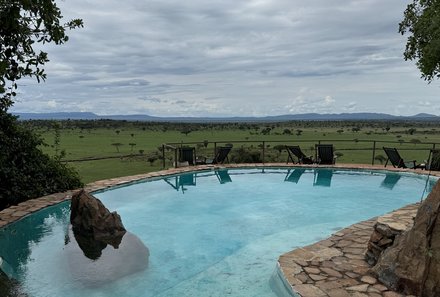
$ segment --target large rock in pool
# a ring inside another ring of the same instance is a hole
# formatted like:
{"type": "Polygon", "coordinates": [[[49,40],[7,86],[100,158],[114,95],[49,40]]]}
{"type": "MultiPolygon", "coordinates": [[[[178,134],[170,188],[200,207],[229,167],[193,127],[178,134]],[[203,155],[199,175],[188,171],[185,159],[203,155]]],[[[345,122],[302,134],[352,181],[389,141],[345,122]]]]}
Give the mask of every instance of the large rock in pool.
{"type": "Polygon", "coordinates": [[[396,238],[393,245],[384,251],[373,270],[377,275],[380,281],[395,290],[408,294],[419,296],[440,296],[440,180],[435,186],[427,198],[421,205],[418,210],[413,227],[396,238]]]}
{"type": "Polygon", "coordinates": [[[64,250],[66,252],[73,280],[80,283],[85,286],[90,287],[101,286],[131,274],[144,270],[148,266],[149,250],[137,236],[125,230],[120,217],[116,212],[111,213],[98,199],[82,190],[72,196],[71,209],[71,221],[72,227],[69,231],[66,241],[66,246],[64,250]]]}
{"type": "Polygon", "coordinates": [[[71,214],[70,219],[74,233],[86,237],[91,237],[96,240],[103,241],[116,247],[117,247],[121,237],[125,234],[126,231],[122,223],[120,216],[115,212],[111,212],[105,207],[101,201],[85,191],[81,190],[73,195],[71,201],[71,214]]]}

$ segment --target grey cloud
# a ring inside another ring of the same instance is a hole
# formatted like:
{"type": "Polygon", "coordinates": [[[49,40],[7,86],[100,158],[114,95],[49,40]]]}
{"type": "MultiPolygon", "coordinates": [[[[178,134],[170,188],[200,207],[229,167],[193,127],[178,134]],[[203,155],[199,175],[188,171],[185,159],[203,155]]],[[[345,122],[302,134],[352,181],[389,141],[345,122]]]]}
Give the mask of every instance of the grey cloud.
{"type": "Polygon", "coordinates": [[[128,113],[128,108],[134,108],[138,105],[139,111],[165,115],[182,115],[182,110],[173,98],[183,98],[188,108],[185,112],[192,113],[191,108],[210,114],[228,113],[228,115],[260,114],[282,112],[284,106],[291,104],[292,96],[303,88],[313,88],[316,96],[304,96],[303,113],[315,110],[341,112],[357,97],[356,110],[373,109],[390,98],[413,101],[421,111],[428,106],[418,105],[417,101],[432,102],[438,91],[418,80],[417,70],[402,59],[405,39],[396,32],[406,3],[395,1],[363,0],[305,1],[293,0],[259,1],[206,0],[168,1],[139,0],[92,2],[84,0],[67,0],[58,3],[67,19],[79,17],[84,18],[85,28],[71,31],[69,42],[62,46],[46,46],[51,62],[47,65],[48,81],[44,84],[24,83],[22,102],[31,101],[36,104],[17,104],[15,109],[38,109],[36,102],[42,98],[56,108],[73,110],[88,109],[112,113],[128,113]],[[337,101],[324,107],[319,105],[326,95],[337,101]],[[401,85],[409,86],[409,91],[403,92],[401,85]],[[133,103],[129,106],[123,105],[123,99],[133,103]],[[419,98],[411,93],[425,94],[419,98]]]}

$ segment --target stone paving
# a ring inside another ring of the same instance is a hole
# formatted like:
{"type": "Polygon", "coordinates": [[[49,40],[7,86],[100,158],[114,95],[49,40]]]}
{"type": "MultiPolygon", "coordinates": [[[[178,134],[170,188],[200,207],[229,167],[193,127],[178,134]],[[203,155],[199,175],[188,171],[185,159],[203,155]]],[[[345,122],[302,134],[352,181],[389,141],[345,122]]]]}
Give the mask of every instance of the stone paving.
{"type": "MultiPolygon", "coordinates": [[[[381,296],[388,297],[407,296],[390,291],[369,273],[369,266],[365,259],[365,254],[370,237],[377,219],[376,218],[358,223],[341,230],[324,240],[305,247],[299,248],[280,256],[279,261],[280,268],[294,292],[303,297],[377,297],[381,296]]],[[[394,225],[398,222],[408,228],[412,226],[412,220],[416,215],[418,204],[411,204],[384,216],[386,219],[380,219],[383,224],[389,223],[394,225]]]]}
{"type": "MultiPolygon", "coordinates": [[[[404,296],[388,290],[369,274],[369,268],[364,259],[365,252],[368,240],[372,232],[375,219],[371,219],[351,226],[336,233],[332,237],[309,246],[298,249],[281,256],[279,260],[280,268],[289,284],[298,295],[304,297],[319,297],[323,296],[338,297],[350,296],[355,297],[371,296],[372,297],[383,296],[387,297],[404,296]]],[[[280,163],[248,164],[204,165],[178,168],[173,168],[166,170],[126,177],[116,178],[90,183],[84,188],[90,192],[104,190],[110,187],[120,186],[147,179],[152,179],[187,172],[191,172],[204,170],[208,171],[220,168],[248,168],[287,167],[322,168],[384,170],[428,174],[423,170],[397,169],[397,168],[359,164],[315,165],[304,165],[280,163]]],[[[0,211],[0,228],[18,220],[36,211],[71,199],[74,190],[50,195],[26,201],[4,210],[0,211]]],[[[414,211],[415,205],[411,205],[401,209],[401,213],[389,217],[399,220],[407,221],[414,211]]],[[[431,172],[431,175],[440,176],[440,172],[431,172]]]]}

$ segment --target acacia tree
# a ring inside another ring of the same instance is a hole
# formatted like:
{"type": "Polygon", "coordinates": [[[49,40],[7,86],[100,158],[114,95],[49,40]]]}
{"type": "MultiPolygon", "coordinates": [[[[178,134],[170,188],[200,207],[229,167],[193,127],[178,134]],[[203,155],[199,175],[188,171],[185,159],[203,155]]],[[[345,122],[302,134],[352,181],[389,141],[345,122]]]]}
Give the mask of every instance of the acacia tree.
{"type": "Polygon", "coordinates": [[[408,33],[409,34],[404,55],[405,60],[416,60],[416,64],[421,72],[421,77],[430,82],[436,78],[440,78],[440,0],[414,0],[407,7],[404,13],[404,18],[399,25],[399,31],[402,35],[408,33]]]}
{"type": "Polygon", "coordinates": [[[44,44],[49,43],[62,44],[68,41],[66,30],[84,26],[81,19],[75,19],[63,24],[60,22],[62,18],[61,12],[54,0],[0,0],[0,111],[7,111],[13,104],[13,99],[16,95],[17,81],[24,77],[33,77],[39,82],[46,79],[46,74],[42,66],[49,61],[47,53],[42,51],[36,51],[34,48],[36,42],[44,44]]]}

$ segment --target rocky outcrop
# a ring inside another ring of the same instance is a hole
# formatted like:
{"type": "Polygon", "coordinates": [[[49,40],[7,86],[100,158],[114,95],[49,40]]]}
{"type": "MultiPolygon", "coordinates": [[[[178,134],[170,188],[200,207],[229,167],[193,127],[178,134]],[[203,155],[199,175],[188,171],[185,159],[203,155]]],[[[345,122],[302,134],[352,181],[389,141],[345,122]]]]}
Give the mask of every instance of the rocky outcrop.
{"type": "Polygon", "coordinates": [[[81,190],[72,196],[71,205],[71,214],[70,219],[72,226],[72,228],[76,236],[94,239],[92,240],[103,242],[117,248],[121,241],[126,231],[122,223],[120,216],[115,212],[111,212],[103,205],[101,201],[85,191],[81,190]]]}
{"type": "Polygon", "coordinates": [[[377,275],[378,279],[386,285],[395,290],[408,294],[412,294],[418,296],[440,296],[440,212],[440,182],[437,183],[427,198],[421,205],[418,211],[414,222],[414,226],[409,230],[396,237],[393,245],[384,251],[373,270],[377,275]]]}
{"type": "Polygon", "coordinates": [[[74,280],[88,287],[95,287],[110,283],[118,279],[143,270],[148,266],[149,258],[149,250],[137,236],[125,230],[120,217],[116,212],[111,213],[102,203],[100,200],[82,190],[72,196],[71,207],[71,222],[72,226],[66,238],[66,246],[64,250],[67,255],[70,271],[74,280]]]}
{"type": "Polygon", "coordinates": [[[413,226],[414,220],[418,209],[404,210],[397,210],[391,213],[379,217],[375,223],[373,232],[370,237],[365,258],[369,265],[374,266],[377,262],[383,251],[392,246],[396,237],[413,226]]]}

